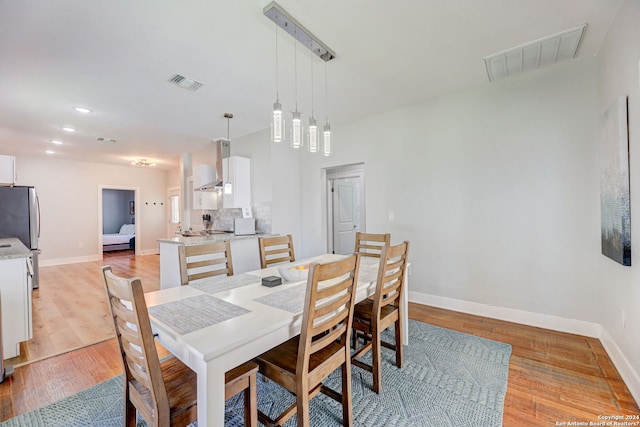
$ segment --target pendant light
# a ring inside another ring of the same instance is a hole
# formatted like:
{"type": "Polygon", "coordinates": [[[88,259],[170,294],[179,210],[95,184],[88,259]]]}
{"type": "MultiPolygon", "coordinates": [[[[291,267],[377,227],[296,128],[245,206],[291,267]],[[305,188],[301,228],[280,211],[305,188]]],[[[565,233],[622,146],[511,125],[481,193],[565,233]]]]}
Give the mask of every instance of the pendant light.
{"type": "MultiPolygon", "coordinates": [[[[297,91],[297,37],[294,43],[294,84],[295,106],[295,110],[292,114],[291,137],[290,141],[291,147],[295,149],[299,149],[303,144],[303,127],[301,123],[300,112],[298,111],[297,98],[298,100],[297,91]]],[[[297,33],[297,30],[293,31],[297,33]]]]}
{"type": "Polygon", "coordinates": [[[285,123],[282,111],[282,106],[279,100],[279,90],[278,59],[278,23],[277,21],[278,17],[276,13],[275,21],[276,25],[276,40],[275,45],[276,49],[276,101],[273,106],[271,129],[271,141],[274,142],[279,143],[285,140],[285,123]]]}
{"type": "Polygon", "coordinates": [[[328,119],[328,91],[327,86],[328,88],[327,79],[327,65],[325,61],[325,107],[326,121],[323,130],[323,156],[331,156],[331,132],[330,125],[328,119]]]}
{"type": "Polygon", "coordinates": [[[313,68],[313,55],[310,55],[311,63],[311,114],[309,118],[309,125],[307,134],[308,148],[309,152],[314,153],[318,152],[318,146],[319,140],[318,129],[316,120],[314,116],[314,91],[313,68]]]}
{"type": "MultiPolygon", "coordinates": [[[[278,57],[277,34],[278,26],[294,38],[295,72],[295,99],[296,107],[292,115],[293,122],[290,128],[290,146],[297,149],[303,146],[306,138],[309,146],[309,152],[321,151],[319,129],[313,113],[313,104],[312,113],[309,119],[309,135],[304,135],[306,127],[301,124],[300,115],[297,105],[297,43],[299,42],[326,63],[336,58],[336,54],[326,45],[299,22],[290,14],[274,1],[263,7],[263,14],[276,24],[276,88],[277,95],[273,110],[273,117],[271,125],[271,135],[273,143],[284,141],[285,129],[284,120],[282,120],[282,108],[278,95],[278,57]]],[[[331,133],[328,117],[322,134],[323,154],[327,156],[331,154],[331,133]]],[[[312,65],[312,105],[313,103],[313,62],[312,65]]],[[[325,74],[325,93],[326,91],[326,78],[325,74]]]]}
{"type": "MultiPolygon", "coordinates": [[[[229,168],[227,165],[227,179],[225,180],[223,176],[223,186],[224,194],[232,194],[233,192],[232,183],[229,181],[228,176],[229,172],[229,168]]],[[[227,141],[230,142],[229,124],[231,119],[233,118],[233,114],[231,113],[224,113],[223,117],[227,119],[227,141]]]]}

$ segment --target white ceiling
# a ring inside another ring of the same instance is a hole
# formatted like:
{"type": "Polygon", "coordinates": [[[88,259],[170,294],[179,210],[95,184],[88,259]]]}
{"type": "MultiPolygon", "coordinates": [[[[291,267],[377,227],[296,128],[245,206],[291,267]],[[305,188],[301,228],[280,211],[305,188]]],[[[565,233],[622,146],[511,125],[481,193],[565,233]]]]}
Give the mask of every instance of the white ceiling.
{"type": "MultiPolygon", "coordinates": [[[[227,136],[226,111],[235,114],[230,125],[231,140],[269,127],[270,113],[275,97],[275,24],[261,13],[268,0],[120,0],[98,1],[76,0],[0,0],[0,153],[42,155],[46,149],[56,150],[55,157],[129,165],[134,158],[146,158],[164,168],[177,166],[180,153],[198,151],[215,139],[227,136]],[[167,82],[176,72],[206,84],[194,93],[167,82]],[[72,109],[79,105],[91,108],[93,113],[83,116],[72,109]],[[60,130],[65,124],[79,129],[73,135],[60,130]],[[98,143],[97,137],[115,138],[115,144],[98,143]],[[63,139],[63,146],[52,146],[51,139],[63,139]]],[[[489,84],[482,57],[587,23],[587,28],[577,56],[594,56],[623,0],[409,0],[392,2],[377,0],[279,0],[280,5],[335,52],[337,58],[327,64],[329,117],[331,124],[345,122],[479,84],[489,84]]],[[[294,39],[278,29],[280,99],[286,112],[294,110],[294,39]]],[[[311,56],[307,49],[298,45],[298,106],[306,118],[311,104],[311,56]]],[[[325,108],[324,63],[314,56],[314,115],[324,124],[325,108]]]]}

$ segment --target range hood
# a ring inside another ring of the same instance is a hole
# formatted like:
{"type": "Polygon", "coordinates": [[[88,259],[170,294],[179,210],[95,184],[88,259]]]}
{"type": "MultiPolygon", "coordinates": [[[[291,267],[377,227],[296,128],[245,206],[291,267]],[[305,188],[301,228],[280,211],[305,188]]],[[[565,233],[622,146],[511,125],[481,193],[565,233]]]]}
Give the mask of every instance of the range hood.
{"type": "Polygon", "coordinates": [[[195,190],[197,191],[214,191],[215,189],[223,187],[223,168],[222,164],[224,159],[230,157],[230,142],[224,139],[221,139],[213,141],[214,146],[215,164],[215,171],[211,176],[209,182],[206,182],[195,190]]]}

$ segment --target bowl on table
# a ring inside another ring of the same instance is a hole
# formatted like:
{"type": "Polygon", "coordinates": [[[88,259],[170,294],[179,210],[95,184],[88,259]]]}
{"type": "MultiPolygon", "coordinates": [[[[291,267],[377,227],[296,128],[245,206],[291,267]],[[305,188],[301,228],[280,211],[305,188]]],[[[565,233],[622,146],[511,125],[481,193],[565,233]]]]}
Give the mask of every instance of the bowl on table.
{"type": "Polygon", "coordinates": [[[302,265],[290,265],[278,267],[278,271],[283,280],[288,282],[303,281],[307,280],[309,269],[309,264],[302,265]]]}

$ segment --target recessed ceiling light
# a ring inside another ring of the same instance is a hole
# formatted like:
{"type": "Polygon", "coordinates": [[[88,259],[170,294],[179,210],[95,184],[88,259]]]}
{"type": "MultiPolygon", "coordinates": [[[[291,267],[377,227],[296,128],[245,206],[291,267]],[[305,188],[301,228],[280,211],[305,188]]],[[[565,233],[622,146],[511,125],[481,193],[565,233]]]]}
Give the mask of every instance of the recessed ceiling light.
{"type": "Polygon", "coordinates": [[[85,107],[81,107],[79,106],[74,108],[75,110],[76,111],[80,113],[87,114],[93,111],[85,107]]]}
{"type": "Polygon", "coordinates": [[[55,152],[51,150],[46,150],[45,153],[47,154],[51,154],[49,155],[55,154],[55,152]]]}
{"type": "Polygon", "coordinates": [[[64,131],[71,132],[76,132],[76,129],[71,127],[66,126],[62,128],[64,131]]]}
{"type": "Polygon", "coordinates": [[[52,140],[51,143],[58,145],[62,145],[63,143],[62,141],[58,140],[52,140]]]}

